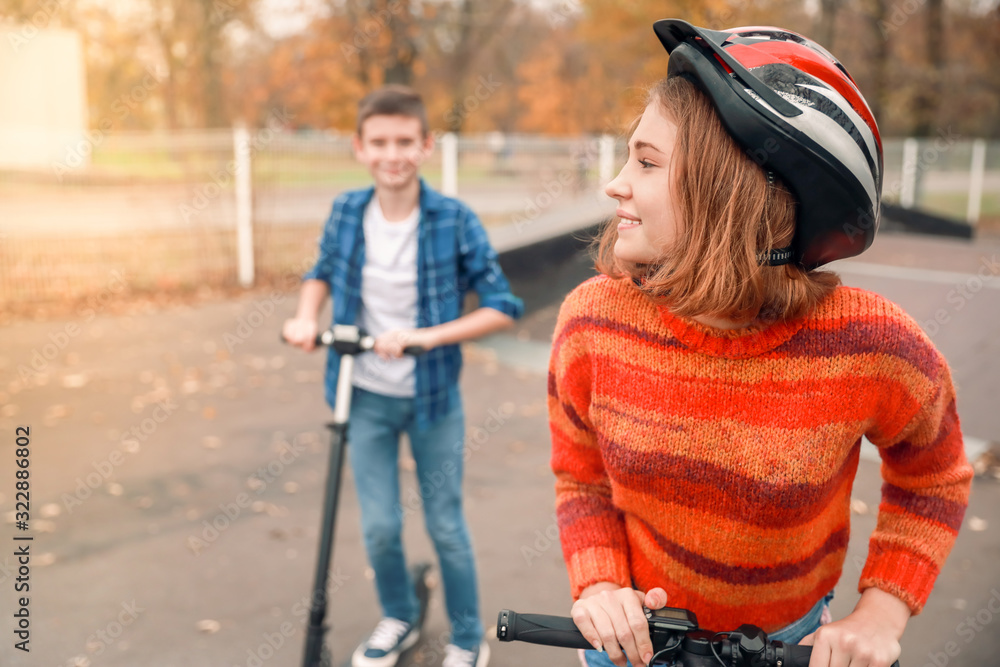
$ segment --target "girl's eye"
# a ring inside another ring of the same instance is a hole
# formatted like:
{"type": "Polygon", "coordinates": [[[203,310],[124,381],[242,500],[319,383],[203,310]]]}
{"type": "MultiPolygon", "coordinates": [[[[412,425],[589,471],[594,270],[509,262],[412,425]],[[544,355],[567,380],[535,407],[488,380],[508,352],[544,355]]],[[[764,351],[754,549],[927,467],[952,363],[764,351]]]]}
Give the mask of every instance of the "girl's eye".
{"type": "Polygon", "coordinates": [[[654,166],[656,165],[654,165],[648,161],[643,159],[639,159],[641,160],[638,160],[639,164],[644,168],[649,168],[654,166]]]}

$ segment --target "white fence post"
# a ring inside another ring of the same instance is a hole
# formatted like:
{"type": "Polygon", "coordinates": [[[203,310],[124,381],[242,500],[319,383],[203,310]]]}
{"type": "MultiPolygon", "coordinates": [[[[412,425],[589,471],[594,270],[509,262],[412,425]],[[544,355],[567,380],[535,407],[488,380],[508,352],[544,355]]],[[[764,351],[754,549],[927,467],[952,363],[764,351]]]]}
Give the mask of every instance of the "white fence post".
{"type": "Polygon", "coordinates": [[[986,141],[981,138],[973,141],[969,192],[968,198],[966,219],[969,224],[976,225],[980,216],[984,181],[986,141]]]}
{"type": "Polygon", "coordinates": [[[614,159],[615,139],[613,136],[605,134],[600,137],[599,148],[599,168],[598,172],[599,188],[602,193],[604,188],[614,177],[614,159]]]}
{"type": "Polygon", "coordinates": [[[238,278],[241,286],[247,288],[253,285],[255,271],[252,220],[252,181],[250,139],[248,129],[243,125],[236,125],[233,129],[233,138],[235,162],[235,200],[238,260],[238,278]]]}
{"type": "Polygon", "coordinates": [[[903,159],[901,179],[902,179],[899,203],[903,208],[912,208],[915,203],[916,196],[917,164],[918,142],[915,138],[910,137],[905,139],[903,145],[903,159]]]}
{"type": "Polygon", "coordinates": [[[457,196],[458,192],[457,174],[458,168],[458,145],[457,136],[453,133],[449,132],[444,134],[441,138],[442,162],[442,193],[448,196],[457,196]]]}

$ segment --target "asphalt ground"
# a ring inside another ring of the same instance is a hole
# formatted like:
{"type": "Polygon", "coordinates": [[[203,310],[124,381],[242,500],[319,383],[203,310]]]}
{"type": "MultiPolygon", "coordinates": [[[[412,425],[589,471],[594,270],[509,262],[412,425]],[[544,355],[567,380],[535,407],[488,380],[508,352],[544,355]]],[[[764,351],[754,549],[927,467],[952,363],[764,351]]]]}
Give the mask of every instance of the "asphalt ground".
{"type": "MultiPolygon", "coordinates": [[[[157,305],[116,295],[85,309],[37,320],[8,321],[0,331],[0,497],[0,666],[293,666],[301,661],[305,608],[313,572],[329,439],[323,427],[331,414],[322,397],[322,357],[292,350],[278,343],[280,324],[295,308],[296,293],[259,290],[226,300],[157,305]],[[15,522],[15,428],[30,426],[30,529],[18,531],[15,522]],[[18,565],[14,550],[30,544],[30,654],[15,649],[18,565]]],[[[467,416],[466,508],[480,569],[482,618],[490,635],[499,609],[566,615],[571,602],[555,524],[545,401],[544,363],[559,298],[590,271],[584,257],[576,255],[554,266],[549,280],[514,281],[518,291],[530,290],[535,309],[511,333],[467,346],[462,384],[467,416]]],[[[979,449],[1000,439],[1000,291],[993,267],[1000,244],[884,235],[862,261],[840,265],[844,281],[879,291],[902,304],[928,330],[953,367],[964,430],[979,449]]],[[[912,620],[903,641],[902,667],[1000,665],[1000,483],[987,472],[976,479],[967,519],[924,613],[912,620]]],[[[361,542],[353,483],[346,470],[331,570],[329,645],[339,665],[379,618],[361,542]]],[[[835,618],[850,612],[879,497],[878,463],[864,459],[854,486],[855,510],[849,554],[833,606],[835,618]]],[[[577,665],[574,651],[491,640],[492,665],[577,665]]],[[[433,558],[416,502],[411,460],[402,457],[407,554],[414,561],[433,558]]],[[[447,631],[440,588],[434,592],[424,638],[404,664],[436,667],[442,657],[447,631]]]]}

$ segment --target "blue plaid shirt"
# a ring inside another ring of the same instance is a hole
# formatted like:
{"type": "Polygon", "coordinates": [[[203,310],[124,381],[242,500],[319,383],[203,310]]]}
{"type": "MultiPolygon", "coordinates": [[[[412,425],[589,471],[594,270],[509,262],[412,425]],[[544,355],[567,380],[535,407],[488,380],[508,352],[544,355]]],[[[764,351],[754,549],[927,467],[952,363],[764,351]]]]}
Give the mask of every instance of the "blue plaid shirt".
{"type": "MultiPolygon", "coordinates": [[[[462,202],[436,192],[420,179],[420,216],[418,227],[417,288],[418,298],[416,327],[421,328],[437,325],[458,318],[462,313],[465,294],[470,289],[477,291],[480,307],[489,307],[515,318],[523,313],[523,302],[511,293],[509,284],[498,263],[497,256],[478,217],[462,202]]],[[[362,268],[365,262],[363,223],[364,212],[374,194],[374,186],[366,189],[347,192],[337,197],[323,231],[316,265],[303,278],[323,280],[330,285],[333,302],[333,324],[355,324],[361,301],[362,268]]],[[[425,428],[448,413],[458,395],[458,380],[462,362],[459,344],[438,347],[416,357],[415,380],[415,410],[418,428],[425,428]]],[[[331,349],[328,356],[325,389],[327,402],[334,406],[340,355],[331,349]]]]}

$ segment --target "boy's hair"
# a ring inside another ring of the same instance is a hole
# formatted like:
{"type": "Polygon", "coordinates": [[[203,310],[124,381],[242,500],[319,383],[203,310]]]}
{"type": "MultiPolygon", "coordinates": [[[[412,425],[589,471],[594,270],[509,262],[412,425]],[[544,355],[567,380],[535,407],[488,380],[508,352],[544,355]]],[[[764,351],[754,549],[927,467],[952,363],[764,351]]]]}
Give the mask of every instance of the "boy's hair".
{"type": "Polygon", "coordinates": [[[426,110],[421,95],[414,90],[406,86],[395,84],[390,84],[369,93],[359,102],[356,129],[357,135],[361,136],[364,121],[375,115],[404,116],[414,118],[420,121],[422,135],[426,138],[429,132],[426,110]]]}
{"type": "MultiPolygon", "coordinates": [[[[658,101],[665,116],[678,126],[671,165],[673,192],[664,192],[664,205],[673,205],[678,234],[656,264],[637,264],[618,259],[613,252],[618,237],[617,216],[611,220],[597,240],[596,270],[615,278],[628,277],[642,281],[642,290],[677,314],[685,317],[706,316],[738,321],[787,319],[806,314],[840,283],[839,276],[830,272],[808,271],[797,265],[769,266],[759,263],[760,253],[790,245],[795,229],[795,200],[777,177],[771,185],[764,170],[743,151],[724,129],[710,101],[689,81],[678,76],[660,81],[650,92],[649,101],[658,101]]],[[[637,119],[630,128],[630,136],[638,123],[637,119]]]]}

